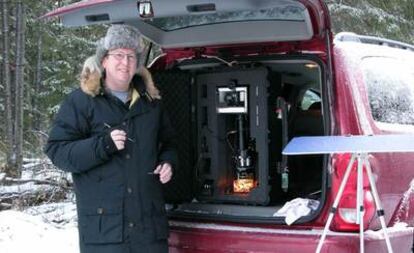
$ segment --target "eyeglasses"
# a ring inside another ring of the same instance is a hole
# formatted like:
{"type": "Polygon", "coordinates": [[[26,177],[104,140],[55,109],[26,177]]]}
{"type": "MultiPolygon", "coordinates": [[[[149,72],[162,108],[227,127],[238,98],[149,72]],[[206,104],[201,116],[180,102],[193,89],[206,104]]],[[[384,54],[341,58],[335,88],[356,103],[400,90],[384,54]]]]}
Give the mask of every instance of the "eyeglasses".
{"type": "Polygon", "coordinates": [[[106,54],[112,56],[118,61],[121,61],[126,58],[129,62],[133,62],[137,61],[137,58],[135,54],[131,54],[115,53],[108,53],[110,54],[106,54]]]}

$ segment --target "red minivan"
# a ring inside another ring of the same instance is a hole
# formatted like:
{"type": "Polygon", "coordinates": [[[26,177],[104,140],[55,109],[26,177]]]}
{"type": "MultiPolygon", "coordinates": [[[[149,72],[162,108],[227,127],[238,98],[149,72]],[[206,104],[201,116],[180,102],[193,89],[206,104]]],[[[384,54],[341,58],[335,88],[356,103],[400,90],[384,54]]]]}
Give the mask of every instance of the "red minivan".
{"type": "MultiPolygon", "coordinates": [[[[324,136],[414,134],[414,46],[394,41],[348,33],[340,33],[333,38],[328,8],[322,0],[140,0],[90,0],[73,4],[48,13],[46,17],[59,16],[65,26],[78,26],[107,23],[128,23],[138,28],[149,41],[147,65],[161,91],[178,135],[180,165],[173,181],[165,186],[166,208],[170,218],[170,252],[217,252],[236,253],[259,252],[302,253],[315,251],[350,159],[350,154],[284,156],[282,151],[292,138],[300,136],[324,136]]],[[[388,233],[394,253],[412,252],[414,231],[414,152],[371,154],[369,158],[380,199],[384,209],[388,233]]],[[[321,252],[360,252],[356,205],[356,169],[352,169],[321,252]]],[[[363,202],[365,210],[363,218],[365,252],[388,252],[368,181],[363,177],[363,202]]]]}

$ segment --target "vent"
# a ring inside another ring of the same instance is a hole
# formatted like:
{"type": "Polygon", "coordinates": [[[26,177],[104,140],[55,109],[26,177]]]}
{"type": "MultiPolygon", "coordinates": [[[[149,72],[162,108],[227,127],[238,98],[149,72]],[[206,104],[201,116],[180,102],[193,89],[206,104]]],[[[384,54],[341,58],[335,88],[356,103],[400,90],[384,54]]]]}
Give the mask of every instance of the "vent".
{"type": "Polygon", "coordinates": [[[109,21],[110,19],[109,15],[107,14],[97,14],[93,15],[89,15],[85,16],[86,21],[89,22],[96,22],[109,21]]]}
{"type": "Polygon", "coordinates": [[[199,5],[191,5],[187,6],[187,10],[190,12],[207,12],[216,11],[216,7],[215,4],[201,4],[199,5]]]}

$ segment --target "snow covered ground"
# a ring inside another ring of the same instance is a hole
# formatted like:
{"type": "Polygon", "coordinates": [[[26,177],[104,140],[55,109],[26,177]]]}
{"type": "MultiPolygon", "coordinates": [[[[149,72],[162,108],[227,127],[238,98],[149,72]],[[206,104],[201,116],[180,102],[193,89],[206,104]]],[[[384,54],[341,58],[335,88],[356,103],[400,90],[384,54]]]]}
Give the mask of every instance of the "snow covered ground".
{"type": "Polygon", "coordinates": [[[68,202],[66,203],[56,203],[33,207],[22,211],[18,211],[8,210],[0,212],[0,253],[19,253],[30,252],[53,253],[78,253],[78,236],[76,218],[76,206],[72,203],[68,202]]]}
{"type": "Polygon", "coordinates": [[[28,252],[41,253],[79,253],[76,208],[74,201],[75,197],[72,191],[63,193],[63,187],[71,183],[71,174],[60,171],[53,167],[48,159],[24,159],[24,164],[21,178],[6,178],[4,174],[0,173],[0,182],[9,180],[7,185],[0,185],[0,196],[19,196],[23,197],[27,195],[42,197],[43,202],[48,204],[37,205],[36,201],[32,202],[25,202],[20,205],[14,204],[12,210],[8,210],[0,211],[0,253],[24,253],[28,252]],[[63,197],[56,198],[56,194],[65,194],[64,199],[57,202],[54,201],[63,197]],[[51,193],[45,197],[39,193],[51,193]],[[28,204],[37,206],[27,207],[28,204]],[[16,210],[22,208],[21,212],[16,210]]]}

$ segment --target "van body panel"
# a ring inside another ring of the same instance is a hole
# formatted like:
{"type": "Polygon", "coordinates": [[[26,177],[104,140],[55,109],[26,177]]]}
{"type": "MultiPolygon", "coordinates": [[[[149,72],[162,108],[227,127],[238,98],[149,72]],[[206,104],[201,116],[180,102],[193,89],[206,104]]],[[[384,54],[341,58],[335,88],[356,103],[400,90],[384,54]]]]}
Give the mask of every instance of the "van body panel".
{"type": "MultiPolygon", "coordinates": [[[[335,58],[336,92],[336,105],[338,109],[336,113],[337,124],[340,135],[367,135],[390,134],[414,134],[414,125],[381,124],[373,119],[369,103],[367,85],[361,65],[364,59],[373,58],[387,58],[398,59],[412,65],[414,60],[412,51],[404,52],[404,50],[392,48],[384,48],[378,45],[366,45],[359,43],[347,42],[345,43],[336,43],[334,47],[335,58]]],[[[382,153],[380,154],[370,154],[370,161],[374,175],[376,176],[376,184],[385,212],[385,219],[388,225],[392,225],[398,222],[405,222],[412,224],[413,215],[409,213],[409,207],[414,208],[414,203],[412,200],[412,177],[405,177],[400,175],[412,175],[413,154],[409,153],[382,153]]],[[[375,217],[370,226],[371,229],[378,229],[380,226],[379,219],[375,217]]]]}
{"type": "MultiPolygon", "coordinates": [[[[322,229],[315,229],[311,227],[298,229],[291,229],[288,227],[281,228],[263,227],[247,227],[232,225],[226,225],[220,224],[181,222],[170,221],[171,228],[170,245],[170,252],[192,252],[196,253],[201,252],[236,252],[245,253],[249,252],[272,253],[294,253],[301,252],[306,253],[315,252],[316,246],[322,233],[322,229]]],[[[328,237],[321,252],[355,253],[359,252],[359,238],[357,233],[347,233],[331,232],[328,237]]],[[[395,251],[398,252],[398,245],[401,245],[401,249],[408,248],[412,245],[412,237],[413,229],[405,227],[397,228],[398,227],[389,229],[389,235],[395,251]]],[[[366,238],[365,248],[366,252],[386,252],[385,242],[381,231],[366,231],[366,238]]]]}

